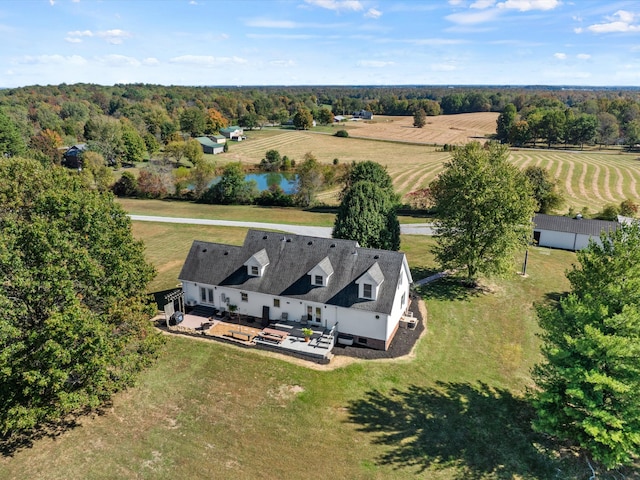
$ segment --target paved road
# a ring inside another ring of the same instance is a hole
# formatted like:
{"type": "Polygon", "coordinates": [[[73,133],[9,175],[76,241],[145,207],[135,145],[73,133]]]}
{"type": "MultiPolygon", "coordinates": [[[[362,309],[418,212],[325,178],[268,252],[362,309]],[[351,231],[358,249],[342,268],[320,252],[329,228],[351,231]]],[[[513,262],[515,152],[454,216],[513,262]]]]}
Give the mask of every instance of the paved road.
{"type": "MultiPolygon", "coordinates": [[[[332,227],[304,226],[272,223],[250,222],[205,219],[136,215],[128,215],[133,221],[144,221],[168,223],[188,224],[221,226],[240,227],[283,231],[295,234],[331,238],[332,227]]],[[[426,223],[421,223],[417,224],[409,224],[401,225],[401,234],[428,235],[433,235],[433,231],[432,224],[426,223]]]]}

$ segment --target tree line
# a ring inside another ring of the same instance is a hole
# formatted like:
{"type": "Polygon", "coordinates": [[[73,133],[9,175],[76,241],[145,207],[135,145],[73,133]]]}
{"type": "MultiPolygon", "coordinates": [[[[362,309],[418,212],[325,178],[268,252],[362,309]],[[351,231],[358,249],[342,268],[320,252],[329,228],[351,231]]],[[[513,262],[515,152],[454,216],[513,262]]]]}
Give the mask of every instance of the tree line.
{"type": "Polygon", "coordinates": [[[181,133],[192,137],[217,133],[221,127],[233,124],[249,129],[290,122],[299,128],[309,128],[312,121],[322,124],[332,123],[334,116],[366,110],[378,115],[412,115],[422,110],[426,116],[476,112],[502,112],[505,116],[498,130],[499,140],[515,144],[529,143],[541,139],[550,142],[589,142],[593,127],[592,115],[597,116],[599,141],[609,145],[622,135],[630,145],[640,131],[637,123],[640,98],[638,89],[579,89],[492,87],[259,87],[192,87],[137,84],[102,86],[87,84],[61,85],[54,86],[33,86],[0,90],[0,153],[16,155],[30,149],[42,155],[59,158],[59,148],[86,141],[109,161],[134,161],[140,157],[141,144],[149,155],[155,153],[161,145],[178,140],[181,133]],[[566,117],[562,120],[556,113],[545,116],[546,110],[562,110],[566,117]],[[574,123],[570,129],[559,124],[574,123]],[[105,138],[111,142],[106,149],[105,138]],[[575,120],[567,112],[574,112],[575,120]]]}
{"type": "Polygon", "coordinates": [[[517,105],[513,103],[507,104],[497,119],[496,137],[499,141],[516,146],[530,145],[534,146],[541,141],[549,147],[558,144],[577,146],[581,148],[586,144],[597,144],[601,146],[623,145],[632,150],[640,141],[640,105],[632,98],[619,97],[615,98],[597,97],[568,105],[557,99],[543,98],[533,98],[528,102],[517,105]]]}

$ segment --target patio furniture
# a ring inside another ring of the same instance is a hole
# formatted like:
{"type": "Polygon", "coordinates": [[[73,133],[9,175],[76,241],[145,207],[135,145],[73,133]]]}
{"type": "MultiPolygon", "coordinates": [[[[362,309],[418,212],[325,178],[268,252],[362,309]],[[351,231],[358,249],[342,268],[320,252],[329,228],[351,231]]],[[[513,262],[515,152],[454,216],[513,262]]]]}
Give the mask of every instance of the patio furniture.
{"type": "Polygon", "coordinates": [[[282,343],[288,336],[288,332],[283,331],[269,328],[265,328],[258,334],[258,338],[278,343],[282,343]]]}
{"type": "Polygon", "coordinates": [[[237,339],[240,339],[249,342],[251,339],[252,334],[240,331],[233,330],[228,332],[231,337],[233,338],[242,337],[237,339]]]}

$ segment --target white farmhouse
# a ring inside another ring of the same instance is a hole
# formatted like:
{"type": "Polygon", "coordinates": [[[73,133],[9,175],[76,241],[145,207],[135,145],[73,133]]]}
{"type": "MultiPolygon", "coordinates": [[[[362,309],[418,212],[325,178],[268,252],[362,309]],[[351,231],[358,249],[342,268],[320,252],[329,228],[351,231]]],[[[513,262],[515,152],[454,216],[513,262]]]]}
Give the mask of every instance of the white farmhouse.
{"type": "Polygon", "coordinates": [[[587,247],[590,239],[600,244],[600,234],[603,232],[608,233],[616,230],[619,226],[618,222],[601,220],[585,219],[579,215],[575,217],[554,216],[543,214],[536,214],[533,219],[534,225],[534,242],[540,246],[576,251],[587,247]]]}
{"type": "Polygon", "coordinates": [[[340,334],[353,337],[354,344],[387,350],[409,305],[412,279],[404,252],[362,248],[355,241],[249,230],[242,247],[201,241],[194,241],[180,275],[185,300],[188,305],[203,305],[228,310],[230,305],[236,305],[239,313],[269,321],[287,319],[329,329],[335,326],[340,334]]]}

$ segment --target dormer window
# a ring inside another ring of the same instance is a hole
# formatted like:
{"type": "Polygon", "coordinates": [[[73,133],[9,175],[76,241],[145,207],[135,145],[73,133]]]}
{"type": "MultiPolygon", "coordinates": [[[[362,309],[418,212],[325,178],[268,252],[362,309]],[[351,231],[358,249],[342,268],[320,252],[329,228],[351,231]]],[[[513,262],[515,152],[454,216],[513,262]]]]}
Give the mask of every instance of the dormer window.
{"type": "Polygon", "coordinates": [[[380,291],[380,287],[384,281],[384,276],[378,263],[376,262],[359,278],[355,282],[358,286],[358,294],[359,298],[367,300],[376,300],[380,291]]]}
{"type": "Polygon", "coordinates": [[[328,257],[324,257],[315,267],[308,272],[311,278],[311,284],[314,286],[326,286],[329,284],[330,278],[334,271],[330,261],[328,257]]]}
{"type": "Polygon", "coordinates": [[[269,259],[265,249],[263,249],[251,256],[244,264],[247,268],[247,274],[250,276],[259,277],[263,276],[266,268],[269,264],[269,259]]]}

